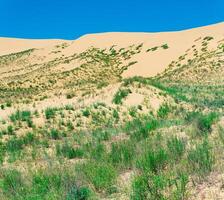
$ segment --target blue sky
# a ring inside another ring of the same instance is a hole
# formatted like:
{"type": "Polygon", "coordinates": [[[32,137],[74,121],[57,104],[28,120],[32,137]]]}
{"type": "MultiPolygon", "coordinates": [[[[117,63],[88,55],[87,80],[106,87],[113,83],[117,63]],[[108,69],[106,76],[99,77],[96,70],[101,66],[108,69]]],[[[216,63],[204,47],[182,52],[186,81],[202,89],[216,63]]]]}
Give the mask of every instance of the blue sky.
{"type": "Polygon", "coordinates": [[[55,38],[74,39],[86,33],[109,32],[119,31],[120,32],[147,32],[170,31],[179,30],[206,25],[224,21],[224,0],[112,0],[27,0],[0,0],[0,37],[38,38],[55,38]]]}

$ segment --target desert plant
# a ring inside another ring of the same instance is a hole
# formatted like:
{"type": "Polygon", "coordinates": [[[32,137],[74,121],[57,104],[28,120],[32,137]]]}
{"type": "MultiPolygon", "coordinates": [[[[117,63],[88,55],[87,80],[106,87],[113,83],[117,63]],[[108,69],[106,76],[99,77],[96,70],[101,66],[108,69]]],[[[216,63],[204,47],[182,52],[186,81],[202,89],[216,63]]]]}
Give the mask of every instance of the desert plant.
{"type": "Polygon", "coordinates": [[[185,149],[185,145],[184,141],[176,137],[171,137],[167,142],[168,151],[170,154],[170,158],[174,159],[176,161],[180,159],[184,153],[185,149]]]}
{"type": "Polygon", "coordinates": [[[113,99],[113,103],[117,104],[121,104],[123,99],[127,97],[129,93],[130,95],[131,91],[130,89],[119,89],[117,93],[115,94],[113,99]]]}
{"type": "Polygon", "coordinates": [[[212,149],[210,144],[208,142],[206,138],[201,144],[197,144],[195,148],[190,150],[188,154],[188,162],[190,167],[192,171],[202,177],[211,171],[214,163],[214,157],[212,153],[212,149]]]}
{"type": "Polygon", "coordinates": [[[82,165],[80,170],[82,170],[87,180],[91,182],[95,187],[98,190],[106,189],[113,185],[115,182],[117,176],[117,172],[116,171],[111,165],[107,163],[103,163],[99,162],[90,161],[82,165]]]}

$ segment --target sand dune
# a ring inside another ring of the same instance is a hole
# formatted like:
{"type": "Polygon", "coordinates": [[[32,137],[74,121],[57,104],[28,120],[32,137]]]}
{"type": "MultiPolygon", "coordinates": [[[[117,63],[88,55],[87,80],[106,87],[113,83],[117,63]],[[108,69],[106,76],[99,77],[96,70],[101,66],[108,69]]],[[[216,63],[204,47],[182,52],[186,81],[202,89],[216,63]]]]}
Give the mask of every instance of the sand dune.
{"type": "MultiPolygon", "coordinates": [[[[137,54],[132,57],[131,61],[138,61],[135,65],[131,66],[128,70],[123,73],[123,77],[139,76],[150,77],[162,72],[172,61],[177,59],[181,55],[196,42],[197,39],[209,36],[215,37],[214,43],[224,38],[224,23],[218,23],[218,24],[187,30],[175,32],[147,33],[121,33],[117,32],[113,33],[88,34],[83,36],[76,40],[72,41],[55,39],[56,40],[30,40],[22,39],[4,38],[0,38],[0,55],[12,53],[32,48],[42,49],[38,55],[46,56],[47,50],[52,50],[54,46],[64,43],[68,43],[68,47],[62,50],[59,54],[54,56],[62,55],[69,56],[73,54],[82,52],[92,46],[98,48],[109,48],[115,44],[118,48],[127,47],[134,44],[143,44],[143,49],[140,54],[137,54]],[[148,48],[159,47],[165,44],[167,44],[169,48],[164,50],[160,48],[158,50],[151,52],[146,52],[148,48]]],[[[70,70],[71,66],[67,65],[70,70]]]]}

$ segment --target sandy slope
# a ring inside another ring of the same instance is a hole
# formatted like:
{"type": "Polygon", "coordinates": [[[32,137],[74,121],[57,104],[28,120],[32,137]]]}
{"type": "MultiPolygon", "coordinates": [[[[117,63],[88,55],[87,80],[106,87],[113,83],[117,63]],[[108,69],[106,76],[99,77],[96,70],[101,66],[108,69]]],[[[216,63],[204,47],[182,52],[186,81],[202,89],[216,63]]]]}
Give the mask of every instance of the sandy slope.
{"type": "MultiPolygon", "coordinates": [[[[146,77],[155,75],[162,72],[172,61],[177,59],[180,55],[184,54],[186,50],[194,45],[197,39],[209,36],[215,37],[214,43],[224,38],[224,23],[220,23],[214,25],[192,29],[176,32],[147,33],[106,33],[85,35],[78,39],[73,41],[59,40],[28,40],[22,39],[0,38],[0,55],[21,51],[32,48],[43,49],[38,53],[43,56],[47,55],[48,50],[52,50],[57,45],[65,42],[70,45],[62,51],[62,52],[55,56],[65,55],[66,56],[81,52],[92,46],[100,48],[109,48],[114,45],[120,48],[129,46],[135,44],[139,44],[143,43],[143,49],[140,54],[136,54],[132,59],[133,61],[137,61],[137,63],[129,68],[123,75],[124,77],[128,77],[137,75],[146,77]],[[146,52],[147,49],[157,46],[160,46],[166,44],[170,47],[166,50],[159,48],[158,50],[151,52],[146,52]]],[[[68,69],[71,69],[71,66],[67,65],[68,69]]]]}

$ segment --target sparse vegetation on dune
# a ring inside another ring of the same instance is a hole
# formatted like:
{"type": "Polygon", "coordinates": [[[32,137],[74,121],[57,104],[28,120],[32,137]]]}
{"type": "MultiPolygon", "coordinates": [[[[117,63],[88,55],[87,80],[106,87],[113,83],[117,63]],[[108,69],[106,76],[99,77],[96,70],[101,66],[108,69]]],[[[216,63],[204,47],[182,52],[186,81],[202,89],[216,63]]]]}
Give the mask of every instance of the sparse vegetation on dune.
{"type": "Polygon", "coordinates": [[[161,52],[166,53],[173,47],[167,41],[156,47],[145,46],[145,43],[134,44],[124,48],[113,46],[104,49],[92,47],[88,48],[82,52],[72,54],[68,56],[61,54],[70,47],[68,43],[58,44],[48,51],[49,60],[37,56],[38,49],[33,49],[0,57],[0,66],[4,73],[0,77],[0,112],[7,113],[0,121],[0,199],[16,199],[21,200],[52,199],[78,200],[99,199],[165,200],[179,200],[198,199],[196,194],[201,184],[205,184],[208,189],[212,185],[206,184],[213,172],[218,176],[223,174],[224,133],[223,114],[223,63],[223,40],[217,42],[217,49],[210,49],[209,45],[217,39],[213,36],[197,38],[191,48],[170,64],[164,72],[151,78],[136,76],[124,79],[122,74],[137,63],[136,57],[143,52],[148,55],[161,52]],[[78,63],[79,67],[72,67],[78,63]],[[69,67],[64,71],[65,65],[69,67]]]}

